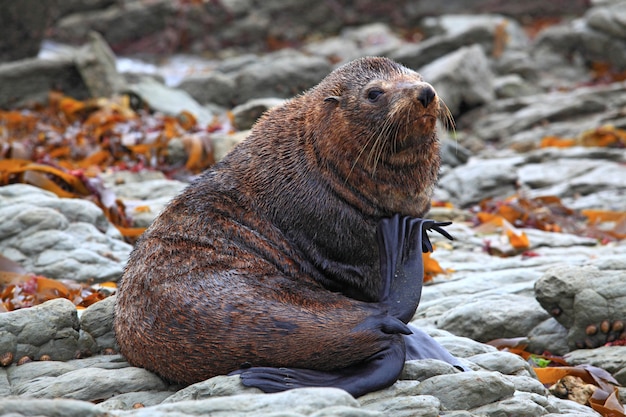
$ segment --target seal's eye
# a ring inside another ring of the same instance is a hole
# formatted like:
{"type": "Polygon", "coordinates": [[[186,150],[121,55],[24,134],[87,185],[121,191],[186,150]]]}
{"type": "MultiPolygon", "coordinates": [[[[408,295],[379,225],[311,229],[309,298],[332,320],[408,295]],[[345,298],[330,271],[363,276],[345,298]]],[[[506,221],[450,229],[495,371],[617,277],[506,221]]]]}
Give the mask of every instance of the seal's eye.
{"type": "Polygon", "coordinates": [[[378,89],[372,89],[374,90],[370,90],[367,95],[368,100],[373,103],[377,101],[384,93],[382,90],[378,89]]]}

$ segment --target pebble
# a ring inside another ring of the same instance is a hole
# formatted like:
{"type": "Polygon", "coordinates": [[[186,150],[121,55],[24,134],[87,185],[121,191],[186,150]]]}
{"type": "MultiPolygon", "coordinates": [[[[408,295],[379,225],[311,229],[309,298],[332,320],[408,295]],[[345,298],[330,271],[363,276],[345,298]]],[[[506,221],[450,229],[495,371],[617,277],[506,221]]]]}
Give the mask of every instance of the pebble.
{"type": "MultiPolygon", "coordinates": [[[[220,376],[186,387],[174,385],[143,369],[130,366],[118,351],[111,325],[115,295],[78,313],[70,301],[58,298],[32,308],[0,315],[0,415],[23,416],[246,416],[261,415],[277,417],[326,416],[364,417],[371,416],[595,416],[590,408],[549,394],[527,361],[484,343],[497,338],[525,337],[532,351],[562,354],[571,364],[589,364],[605,369],[626,385],[626,347],[613,345],[581,350],[579,342],[593,335],[595,343],[626,318],[626,295],[623,284],[626,267],[626,243],[601,244],[592,238],[525,229],[536,257],[522,257],[497,233],[480,233],[471,227],[469,209],[487,197],[505,197],[520,191],[530,196],[555,195],[568,207],[626,211],[626,155],[622,149],[578,147],[563,149],[538,149],[537,144],[546,135],[574,137],[603,123],[626,128],[626,117],[618,110],[626,106],[626,82],[579,86],[589,81],[585,60],[605,60],[622,69],[626,28],[620,2],[595,5],[581,18],[548,28],[531,41],[514,19],[497,15],[456,15],[426,18],[420,24],[428,38],[411,44],[381,23],[347,29],[335,37],[309,40],[300,52],[288,49],[260,56],[245,54],[213,62],[213,71],[185,78],[176,88],[166,87],[154,78],[127,78],[127,85],[154,108],[174,114],[190,106],[209,121],[215,108],[240,105],[235,116],[239,127],[247,128],[265,109],[317,83],[333,66],[367,53],[386,54],[421,71],[429,82],[433,83],[458,120],[457,136],[445,141],[444,165],[435,199],[454,203],[455,209],[433,209],[433,216],[456,219],[449,229],[456,239],[450,243],[434,237],[438,245],[433,257],[448,271],[426,284],[413,324],[424,329],[473,371],[463,373],[438,360],[407,361],[401,378],[392,387],[355,399],[342,390],[330,388],[305,388],[270,395],[242,385],[238,376],[220,376]],[[504,28],[507,40],[495,54],[496,33],[504,28]],[[504,256],[491,256],[484,250],[487,243],[504,256]]],[[[64,199],[26,184],[0,186],[0,252],[33,272],[53,278],[102,281],[118,279],[131,248],[95,205],[84,200],[64,199]]],[[[105,183],[125,204],[136,225],[148,225],[170,198],[187,185],[155,173],[107,173],[105,183]]],[[[217,160],[248,132],[235,135],[215,134],[217,160]]],[[[228,1],[231,10],[246,10],[228,1]]],[[[72,60],[61,64],[72,72],[72,60]]],[[[72,25],[66,18],[63,23],[66,30],[72,25]]],[[[255,27],[250,20],[240,27],[255,27]]]]}

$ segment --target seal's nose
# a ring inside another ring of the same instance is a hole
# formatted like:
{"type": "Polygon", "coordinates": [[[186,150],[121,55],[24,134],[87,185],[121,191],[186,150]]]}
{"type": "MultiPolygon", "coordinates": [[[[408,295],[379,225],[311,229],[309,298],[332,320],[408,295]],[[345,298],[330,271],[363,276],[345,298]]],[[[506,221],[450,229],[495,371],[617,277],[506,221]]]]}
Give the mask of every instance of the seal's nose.
{"type": "Polygon", "coordinates": [[[435,90],[429,84],[425,84],[419,89],[417,93],[417,97],[418,101],[422,104],[424,108],[427,108],[434,99],[436,95],[435,90]]]}

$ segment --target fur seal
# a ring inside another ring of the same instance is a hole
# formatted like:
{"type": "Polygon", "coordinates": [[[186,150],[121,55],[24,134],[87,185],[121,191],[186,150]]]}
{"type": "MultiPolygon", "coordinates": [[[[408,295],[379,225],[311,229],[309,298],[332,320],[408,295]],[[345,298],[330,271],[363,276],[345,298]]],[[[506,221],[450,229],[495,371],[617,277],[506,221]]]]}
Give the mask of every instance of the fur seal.
{"type": "Polygon", "coordinates": [[[253,128],[248,138],[174,198],[139,240],[127,263],[118,291],[114,327],[121,353],[134,365],[149,369],[172,381],[190,384],[221,374],[240,373],[244,384],[270,392],[305,386],[336,386],[358,396],[390,385],[398,378],[407,357],[438,357],[460,366],[452,356],[424,333],[407,326],[420,300],[423,272],[421,251],[431,248],[425,231],[432,229],[447,235],[442,224],[420,218],[428,211],[440,161],[436,121],[447,114],[434,89],[417,73],[386,58],[368,57],[340,66],[312,89],[263,115],[253,128]]]}

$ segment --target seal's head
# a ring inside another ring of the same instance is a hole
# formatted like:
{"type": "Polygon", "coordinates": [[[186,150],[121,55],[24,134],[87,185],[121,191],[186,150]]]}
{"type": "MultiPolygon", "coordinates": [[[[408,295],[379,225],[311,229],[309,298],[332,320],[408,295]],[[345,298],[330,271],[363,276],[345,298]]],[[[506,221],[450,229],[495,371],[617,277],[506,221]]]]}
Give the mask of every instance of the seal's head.
{"type": "Polygon", "coordinates": [[[345,181],[360,189],[366,188],[372,195],[387,199],[389,211],[421,216],[425,210],[438,174],[440,159],[436,125],[438,119],[448,121],[449,112],[431,85],[423,80],[421,75],[389,59],[380,57],[368,57],[353,61],[340,67],[334,71],[308,93],[308,99],[323,103],[320,111],[309,112],[308,136],[316,136],[321,154],[337,154],[346,162],[338,164],[336,171],[345,181]],[[366,178],[384,183],[387,187],[374,186],[362,187],[366,178]],[[409,177],[411,181],[397,184],[409,177]]]}

